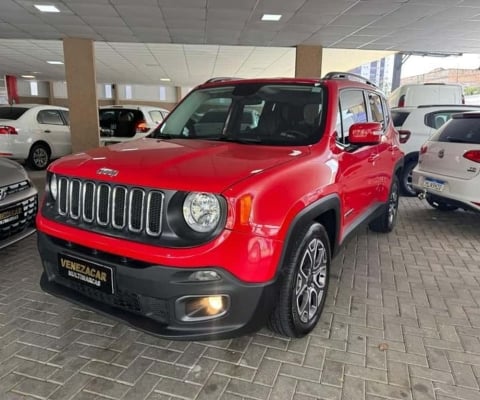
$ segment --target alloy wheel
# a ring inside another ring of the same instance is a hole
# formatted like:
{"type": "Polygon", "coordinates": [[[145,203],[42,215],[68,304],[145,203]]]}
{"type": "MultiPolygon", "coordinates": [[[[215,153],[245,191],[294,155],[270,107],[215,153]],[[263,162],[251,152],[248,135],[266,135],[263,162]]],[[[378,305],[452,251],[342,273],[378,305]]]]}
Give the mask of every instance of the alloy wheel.
{"type": "Polygon", "coordinates": [[[300,267],[297,274],[295,293],[295,301],[298,314],[302,323],[306,324],[316,317],[325,292],[327,277],[327,251],[321,240],[315,238],[308,245],[302,257],[300,267]]]}

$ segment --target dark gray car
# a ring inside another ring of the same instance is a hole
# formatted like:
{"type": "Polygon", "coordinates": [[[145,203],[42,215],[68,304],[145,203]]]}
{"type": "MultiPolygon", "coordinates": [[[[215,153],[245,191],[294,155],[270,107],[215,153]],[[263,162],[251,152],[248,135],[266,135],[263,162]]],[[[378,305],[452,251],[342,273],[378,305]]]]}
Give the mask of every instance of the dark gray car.
{"type": "Polygon", "coordinates": [[[16,162],[2,157],[0,157],[0,249],[1,249],[26,237],[35,232],[34,221],[38,206],[38,194],[36,189],[30,180],[24,168],[16,162]]]}

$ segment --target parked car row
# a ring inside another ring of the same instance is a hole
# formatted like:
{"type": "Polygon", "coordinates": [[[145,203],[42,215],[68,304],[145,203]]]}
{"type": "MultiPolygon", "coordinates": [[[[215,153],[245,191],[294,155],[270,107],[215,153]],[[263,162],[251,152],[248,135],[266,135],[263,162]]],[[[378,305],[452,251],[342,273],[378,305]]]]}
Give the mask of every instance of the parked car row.
{"type": "MultiPolygon", "coordinates": [[[[440,212],[460,209],[480,211],[480,109],[459,105],[423,105],[389,109],[385,98],[373,84],[352,74],[330,73],[321,80],[270,79],[209,82],[194,89],[165,122],[158,125],[156,118],[165,118],[152,108],[106,107],[99,109],[104,144],[140,138],[133,147],[122,143],[64,158],[48,167],[45,197],[37,217],[37,193],[21,164],[0,157],[0,249],[27,236],[38,226],[38,244],[44,270],[40,283],[43,291],[110,315],[146,331],[170,338],[192,339],[225,338],[257,330],[266,323],[275,332],[286,337],[301,337],[314,329],[324,307],[332,257],[361,222],[375,232],[391,232],[397,219],[400,185],[407,194],[417,194],[440,212]]],[[[8,107],[9,124],[0,125],[1,134],[11,138],[27,132],[33,135],[51,134],[56,121],[68,127],[68,109],[45,106],[8,107]],[[40,126],[43,131],[29,128],[27,122],[40,126]]],[[[31,141],[28,159],[35,168],[41,168],[39,148],[48,149],[47,162],[59,154],[45,141],[31,141]]]]}
{"type": "MultiPolygon", "coordinates": [[[[18,104],[13,106],[0,106],[0,156],[27,162],[34,169],[41,170],[46,168],[51,160],[70,154],[72,150],[70,132],[69,112],[67,108],[58,106],[29,104],[18,104]]],[[[131,105],[101,107],[99,111],[100,131],[100,144],[105,145],[140,138],[150,134],[155,127],[167,116],[168,110],[156,107],[131,105]]]]}

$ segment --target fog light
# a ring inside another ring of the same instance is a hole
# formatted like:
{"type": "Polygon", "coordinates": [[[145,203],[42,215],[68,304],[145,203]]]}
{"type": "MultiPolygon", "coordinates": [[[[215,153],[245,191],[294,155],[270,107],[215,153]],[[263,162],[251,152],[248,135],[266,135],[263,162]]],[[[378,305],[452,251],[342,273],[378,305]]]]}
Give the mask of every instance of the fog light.
{"type": "Polygon", "coordinates": [[[178,299],[176,307],[177,315],[178,318],[183,321],[197,321],[217,318],[223,315],[228,311],[229,305],[229,296],[225,295],[216,295],[212,296],[188,296],[178,299]]]}

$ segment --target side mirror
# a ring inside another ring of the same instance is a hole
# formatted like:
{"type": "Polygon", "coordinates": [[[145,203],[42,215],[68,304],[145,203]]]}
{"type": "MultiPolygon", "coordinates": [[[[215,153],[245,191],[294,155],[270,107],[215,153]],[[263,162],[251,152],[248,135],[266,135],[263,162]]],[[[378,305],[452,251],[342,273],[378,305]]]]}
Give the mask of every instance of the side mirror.
{"type": "Polygon", "coordinates": [[[350,144],[363,145],[372,145],[380,143],[383,131],[382,124],[378,122],[368,122],[366,123],[356,123],[350,126],[348,139],[350,144]]]}
{"type": "Polygon", "coordinates": [[[398,130],[399,136],[399,140],[401,144],[402,144],[406,143],[409,139],[411,135],[411,132],[407,130],[398,130]]]}

